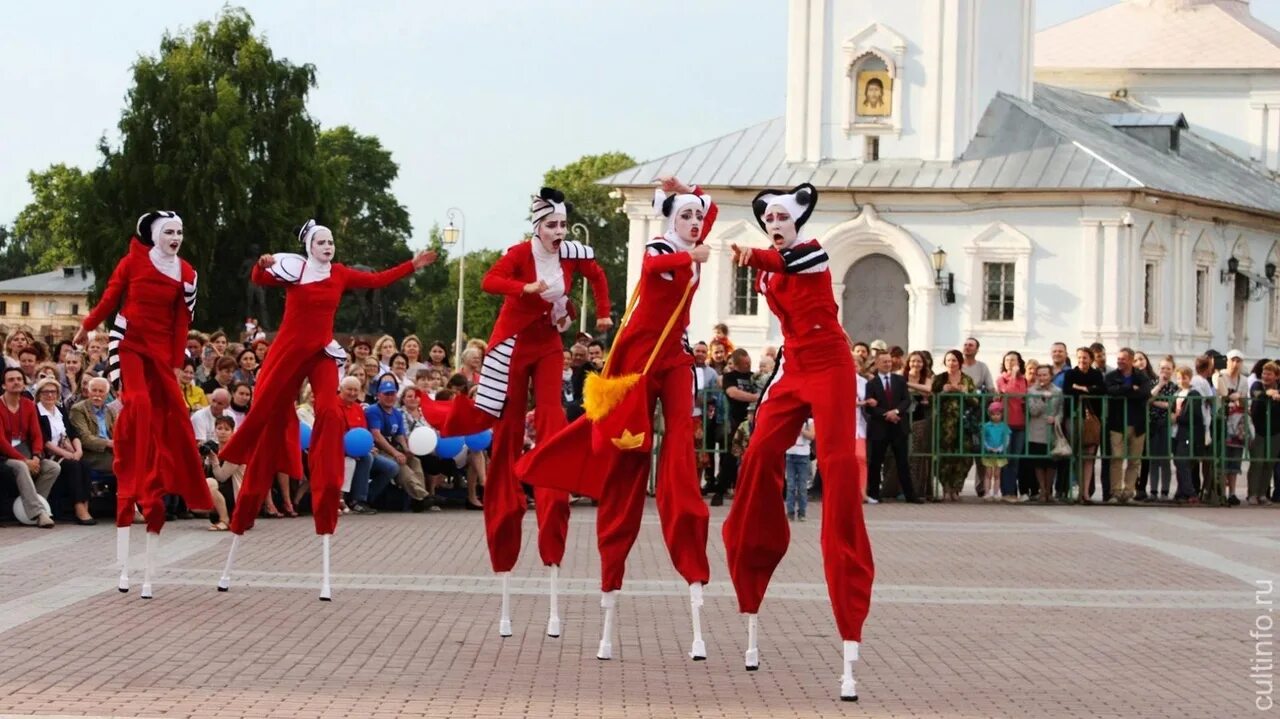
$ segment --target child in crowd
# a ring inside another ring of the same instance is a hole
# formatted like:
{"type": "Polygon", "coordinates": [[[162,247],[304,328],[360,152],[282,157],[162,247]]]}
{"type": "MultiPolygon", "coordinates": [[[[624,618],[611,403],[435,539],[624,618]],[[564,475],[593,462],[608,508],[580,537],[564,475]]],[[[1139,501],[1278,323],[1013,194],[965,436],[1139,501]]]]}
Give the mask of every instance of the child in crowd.
{"type": "Polygon", "coordinates": [[[238,496],[240,487],[244,474],[244,466],[222,461],[217,452],[229,442],[235,428],[235,421],[229,416],[225,415],[215,418],[214,433],[216,446],[204,445],[201,449],[209,475],[207,479],[209,489],[219,521],[210,524],[209,531],[227,531],[229,527],[229,516],[227,502],[219,486],[230,480],[232,484],[232,497],[238,496]]]}
{"type": "Polygon", "coordinates": [[[794,445],[786,451],[786,483],[785,498],[788,520],[804,522],[806,518],[809,486],[812,476],[811,447],[815,432],[813,419],[809,418],[805,422],[794,445]]]}
{"type": "Polygon", "coordinates": [[[747,417],[735,430],[731,440],[731,453],[736,457],[740,458],[745,454],[754,426],[756,407],[756,403],[748,404],[747,413],[747,417]]]}
{"type": "Polygon", "coordinates": [[[1012,436],[1011,428],[1003,419],[1003,404],[997,400],[988,407],[989,421],[983,423],[981,430],[983,450],[981,461],[985,477],[985,500],[991,503],[998,500],[1001,470],[1008,462],[1006,456],[1012,436]]]}

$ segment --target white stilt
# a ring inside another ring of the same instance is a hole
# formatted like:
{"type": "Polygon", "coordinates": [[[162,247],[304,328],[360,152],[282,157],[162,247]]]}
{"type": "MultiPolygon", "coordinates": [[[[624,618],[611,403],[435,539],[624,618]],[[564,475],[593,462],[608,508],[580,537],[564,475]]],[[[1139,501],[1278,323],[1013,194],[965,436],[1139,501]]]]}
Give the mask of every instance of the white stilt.
{"type": "Polygon", "coordinates": [[[243,536],[238,534],[232,534],[232,540],[223,573],[217,585],[218,592],[225,592],[229,591],[231,573],[239,544],[243,536]]]}
{"type": "Polygon", "coordinates": [[[117,562],[120,567],[120,574],[118,582],[118,591],[126,594],[129,590],[128,570],[130,527],[117,527],[117,562]]]}
{"type": "Polygon", "coordinates": [[[843,670],[841,682],[841,700],[854,702],[858,701],[856,689],[856,683],[853,673],[853,664],[858,660],[859,650],[859,641],[843,641],[843,670]]]}
{"type": "Polygon", "coordinates": [[[558,566],[550,566],[550,587],[549,610],[549,618],[547,626],[547,636],[557,638],[561,635],[561,622],[558,610],[558,566]]]}
{"type": "Polygon", "coordinates": [[[512,636],[512,628],[509,611],[510,596],[509,587],[509,572],[501,572],[502,594],[500,615],[499,632],[500,636],[504,638],[512,636]]]}
{"type": "Polygon", "coordinates": [[[702,636],[700,617],[700,610],[704,603],[703,596],[703,585],[699,583],[689,584],[693,633],[693,641],[689,656],[695,661],[702,661],[706,659],[706,646],[702,636]]]}
{"type": "Polygon", "coordinates": [[[755,614],[748,614],[748,648],[745,653],[745,667],[747,671],[758,671],[759,663],[758,636],[758,616],[755,614]]]}
{"type": "Polygon", "coordinates": [[[612,656],[612,629],[617,596],[619,590],[602,592],[601,605],[605,611],[602,632],[602,637],[598,649],[597,658],[601,660],[610,660],[612,656]]]}
{"type": "Polygon", "coordinates": [[[153,597],[152,586],[152,578],[155,565],[160,537],[159,533],[148,532],[146,536],[144,574],[143,582],[140,596],[144,599],[150,599],[153,597]]]}
{"type": "Polygon", "coordinates": [[[322,581],[319,599],[322,601],[331,601],[332,597],[330,579],[330,550],[331,546],[330,541],[332,535],[326,534],[321,536],[322,544],[322,581]]]}

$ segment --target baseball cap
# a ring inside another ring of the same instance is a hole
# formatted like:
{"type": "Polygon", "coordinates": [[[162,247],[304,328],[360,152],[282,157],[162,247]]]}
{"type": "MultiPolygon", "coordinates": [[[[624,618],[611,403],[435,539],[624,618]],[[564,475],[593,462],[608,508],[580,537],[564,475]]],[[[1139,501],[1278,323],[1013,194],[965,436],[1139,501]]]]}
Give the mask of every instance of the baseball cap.
{"type": "Polygon", "coordinates": [[[1231,349],[1226,355],[1227,359],[1244,359],[1244,355],[1240,350],[1236,349],[1231,349]]]}
{"type": "Polygon", "coordinates": [[[394,382],[390,380],[384,380],[379,384],[378,391],[380,394],[387,393],[399,393],[399,386],[394,382]]]}

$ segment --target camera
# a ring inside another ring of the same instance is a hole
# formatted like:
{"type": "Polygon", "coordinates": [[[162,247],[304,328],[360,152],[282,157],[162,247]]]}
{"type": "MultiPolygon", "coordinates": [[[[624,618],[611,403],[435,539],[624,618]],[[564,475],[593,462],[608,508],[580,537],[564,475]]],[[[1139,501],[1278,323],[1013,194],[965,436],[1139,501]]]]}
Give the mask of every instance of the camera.
{"type": "Polygon", "coordinates": [[[198,449],[201,457],[207,457],[217,452],[219,447],[217,442],[211,440],[199,444],[198,449]]]}

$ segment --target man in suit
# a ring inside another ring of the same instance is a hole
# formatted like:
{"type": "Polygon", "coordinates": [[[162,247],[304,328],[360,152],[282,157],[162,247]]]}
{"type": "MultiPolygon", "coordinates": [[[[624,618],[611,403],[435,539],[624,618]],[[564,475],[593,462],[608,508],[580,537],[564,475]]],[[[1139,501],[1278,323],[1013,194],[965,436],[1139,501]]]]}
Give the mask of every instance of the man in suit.
{"type": "Polygon", "coordinates": [[[69,421],[80,437],[84,452],[82,462],[95,471],[108,474],[112,472],[114,445],[113,441],[116,413],[105,401],[110,388],[109,381],[99,376],[89,381],[87,398],[73,405],[69,414],[69,421]]]}
{"type": "Polygon", "coordinates": [[[887,451],[891,448],[894,455],[901,487],[907,501],[911,503],[923,503],[923,499],[916,496],[908,465],[908,451],[910,427],[909,413],[911,400],[905,378],[901,375],[892,372],[892,357],[887,351],[875,356],[876,374],[867,380],[867,400],[875,400],[874,405],[868,402],[864,409],[867,419],[868,467],[868,499],[879,501],[881,469],[887,451]]]}

